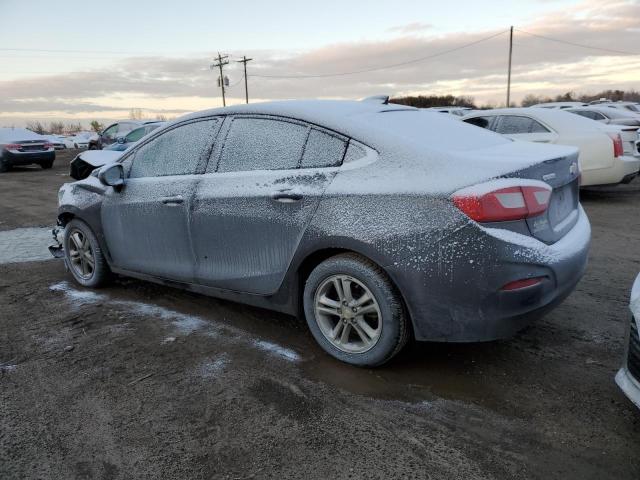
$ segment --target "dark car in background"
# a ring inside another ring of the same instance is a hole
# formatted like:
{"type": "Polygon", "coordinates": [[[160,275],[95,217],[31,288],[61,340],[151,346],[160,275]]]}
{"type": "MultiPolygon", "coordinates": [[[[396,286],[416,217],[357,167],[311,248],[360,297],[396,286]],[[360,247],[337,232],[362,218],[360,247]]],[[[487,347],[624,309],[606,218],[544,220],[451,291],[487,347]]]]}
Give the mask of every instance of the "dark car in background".
{"type": "Polygon", "coordinates": [[[55,149],[51,142],[45,137],[23,128],[0,128],[0,172],[5,172],[10,170],[13,166],[37,164],[44,169],[48,169],[52,167],[55,159],[55,149]]]}
{"type": "Polygon", "coordinates": [[[143,137],[158,128],[164,125],[167,122],[158,122],[146,123],[146,124],[131,131],[124,136],[119,136],[115,142],[105,147],[104,150],[123,151],[140,141],[143,137]]]}
{"type": "Polygon", "coordinates": [[[156,123],[156,120],[145,121],[129,120],[120,121],[110,125],[101,132],[94,138],[89,139],[88,150],[100,150],[116,142],[118,138],[125,137],[128,133],[137,128],[150,123],[156,123]]]}
{"type": "Polygon", "coordinates": [[[585,270],[590,241],[590,224],[579,202],[579,174],[576,148],[515,142],[444,115],[378,101],[291,101],[229,107],[191,114],[158,129],[138,143],[80,181],[60,187],[57,235],[60,245],[50,247],[55,256],[63,256],[75,281],[88,288],[104,285],[114,272],[304,317],[319,346],[338,359],[359,366],[378,366],[396,355],[410,338],[422,341],[475,342],[509,337],[562,301],[573,290],[585,270]]]}

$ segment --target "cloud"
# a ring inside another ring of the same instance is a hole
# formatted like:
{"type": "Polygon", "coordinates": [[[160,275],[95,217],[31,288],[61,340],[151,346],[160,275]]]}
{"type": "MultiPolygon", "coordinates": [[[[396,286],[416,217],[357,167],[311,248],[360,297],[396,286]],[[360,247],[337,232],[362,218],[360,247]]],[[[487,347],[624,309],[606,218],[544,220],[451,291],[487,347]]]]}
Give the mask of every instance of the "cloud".
{"type": "MultiPolygon", "coordinates": [[[[249,66],[249,94],[251,99],[326,98],[357,98],[380,93],[396,94],[460,94],[473,96],[479,101],[502,101],[505,95],[508,39],[506,31],[490,40],[431,59],[367,73],[321,78],[266,78],[271,76],[345,73],[407,62],[430,55],[451,50],[496,34],[500,31],[454,33],[438,36],[403,35],[379,40],[329,44],[320,48],[294,53],[258,50],[243,53],[255,59],[249,66]]],[[[517,28],[514,41],[512,92],[516,100],[528,93],[553,94],[568,91],[593,92],[606,88],[636,88],[640,68],[640,47],[637,41],[640,3],[617,0],[604,1],[586,0],[572,10],[551,12],[517,28]],[[639,53],[625,56],[550,41],[529,34],[539,35],[609,49],[639,53]]],[[[54,111],[76,116],[87,112],[113,117],[133,107],[144,107],[156,112],[171,111],[177,113],[220,105],[220,92],[215,83],[217,75],[209,69],[210,57],[175,57],[137,56],[115,62],[108,68],[0,82],[0,116],[23,114],[36,115],[54,111]]],[[[225,72],[230,76],[232,85],[226,93],[231,103],[243,101],[244,87],[240,66],[232,62],[225,72]]],[[[426,24],[414,23],[394,28],[400,34],[427,28],[426,24]]]]}
{"type": "Polygon", "coordinates": [[[408,24],[392,27],[387,30],[388,32],[393,33],[398,33],[404,35],[410,35],[422,33],[433,28],[434,25],[420,22],[414,22],[408,24]]]}

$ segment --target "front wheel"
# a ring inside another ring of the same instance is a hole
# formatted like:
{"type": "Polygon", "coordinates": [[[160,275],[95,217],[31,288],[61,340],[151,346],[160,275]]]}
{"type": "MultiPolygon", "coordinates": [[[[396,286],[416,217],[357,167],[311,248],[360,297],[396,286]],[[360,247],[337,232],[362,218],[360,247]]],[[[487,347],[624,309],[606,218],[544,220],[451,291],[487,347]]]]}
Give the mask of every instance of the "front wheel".
{"type": "Polygon", "coordinates": [[[374,263],[356,254],[342,254],[327,259],[314,269],[307,280],[304,291],[304,307],[306,320],[315,339],[325,351],[339,360],[358,366],[379,366],[388,361],[400,351],[408,340],[409,328],[407,317],[399,294],[384,271],[374,263]]]}
{"type": "Polygon", "coordinates": [[[65,261],[75,280],[81,285],[86,287],[95,288],[103,286],[110,280],[111,274],[106,260],[95,235],[87,224],[77,219],[74,219],[65,226],[64,241],[65,261]]]}

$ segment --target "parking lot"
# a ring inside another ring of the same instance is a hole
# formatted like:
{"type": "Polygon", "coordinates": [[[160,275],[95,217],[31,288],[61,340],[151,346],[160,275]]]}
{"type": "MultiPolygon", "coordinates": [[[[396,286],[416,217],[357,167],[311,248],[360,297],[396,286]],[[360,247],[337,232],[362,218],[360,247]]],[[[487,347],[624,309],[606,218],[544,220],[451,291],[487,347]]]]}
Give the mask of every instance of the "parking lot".
{"type": "Polygon", "coordinates": [[[0,478],[230,478],[431,478],[498,479],[513,478],[640,479],[640,413],[620,392],[612,379],[622,360],[629,289],[640,268],[640,183],[583,193],[583,204],[592,222],[592,246],[588,270],[574,293],[558,308],[511,340],[470,345],[416,344],[380,369],[357,369],[332,359],[314,342],[303,321],[283,315],[129,279],[97,292],[76,287],[60,261],[42,257],[22,244],[36,241],[55,220],[58,187],[66,181],[71,152],[59,153],[53,170],[23,167],[0,176],[0,478]],[[37,261],[26,261],[21,251],[33,252],[37,261]]]}

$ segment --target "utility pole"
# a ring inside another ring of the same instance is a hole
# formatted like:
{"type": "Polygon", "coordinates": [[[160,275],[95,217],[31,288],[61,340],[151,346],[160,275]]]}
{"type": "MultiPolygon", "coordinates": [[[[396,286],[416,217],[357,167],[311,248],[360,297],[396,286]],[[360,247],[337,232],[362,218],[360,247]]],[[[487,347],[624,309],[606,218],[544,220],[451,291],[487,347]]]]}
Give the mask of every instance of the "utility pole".
{"type": "Polygon", "coordinates": [[[227,60],[228,56],[221,56],[218,51],[217,64],[215,61],[210,67],[212,70],[217,67],[219,68],[220,78],[220,83],[222,90],[222,94],[223,106],[226,106],[225,91],[224,79],[223,72],[223,66],[228,64],[230,62],[227,60]]]}
{"type": "Polygon", "coordinates": [[[506,108],[510,108],[510,97],[511,81],[512,59],[513,35],[513,31],[514,27],[512,25],[510,28],[509,47],[508,70],[507,98],[506,108]]]}
{"type": "Polygon", "coordinates": [[[244,68],[244,72],[245,92],[246,101],[247,105],[249,103],[248,96],[248,89],[247,68],[247,63],[252,60],[254,59],[251,58],[247,59],[246,56],[243,56],[243,60],[236,61],[239,63],[243,63],[244,68]]]}

